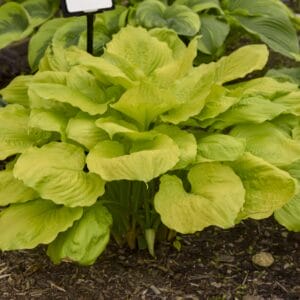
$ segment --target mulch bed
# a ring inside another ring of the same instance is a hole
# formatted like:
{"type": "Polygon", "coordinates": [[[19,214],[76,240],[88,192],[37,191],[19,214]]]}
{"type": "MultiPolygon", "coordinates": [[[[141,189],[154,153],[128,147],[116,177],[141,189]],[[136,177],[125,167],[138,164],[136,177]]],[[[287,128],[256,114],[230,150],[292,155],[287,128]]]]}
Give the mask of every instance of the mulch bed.
{"type": "Polygon", "coordinates": [[[158,258],[154,259],[145,251],[132,251],[112,244],[93,266],[85,267],[67,263],[54,266],[46,256],[44,246],[34,250],[6,252],[0,254],[0,299],[133,299],[241,299],[246,300],[277,299],[300,299],[300,234],[288,232],[271,218],[260,221],[248,220],[229,230],[223,230],[213,227],[207,229],[202,232],[192,236],[183,236],[181,241],[182,247],[180,251],[176,250],[171,243],[165,243],[158,245],[156,253],[158,258]],[[275,262],[269,268],[256,266],[252,261],[253,255],[262,251],[268,252],[273,255],[275,262]]]}

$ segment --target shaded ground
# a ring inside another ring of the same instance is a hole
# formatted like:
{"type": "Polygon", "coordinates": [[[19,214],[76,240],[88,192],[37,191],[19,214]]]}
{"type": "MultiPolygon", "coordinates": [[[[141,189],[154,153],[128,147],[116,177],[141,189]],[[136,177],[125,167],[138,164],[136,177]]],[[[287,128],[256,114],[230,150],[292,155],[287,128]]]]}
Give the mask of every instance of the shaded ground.
{"type": "Polygon", "coordinates": [[[56,266],[50,263],[43,248],[28,251],[8,252],[0,254],[0,299],[179,299],[241,299],[245,300],[272,299],[300,299],[300,234],[289,233],[272,219],[262,221],[247,221],[232,229],[226,231],[215,228],[210,228],[197,235],[183,237],[181,251],[177,251],[171,244],[161,244],[157,250],[157,259],[151,258],[146,251],[136,252],[118,248],[112,244],[93,267],[82,267],[66,263],[56,266]],[[271,253],[276,261],[271,267],[265,268],[254,265],[251,260],[252,256],[262,250],[271,253]]]}

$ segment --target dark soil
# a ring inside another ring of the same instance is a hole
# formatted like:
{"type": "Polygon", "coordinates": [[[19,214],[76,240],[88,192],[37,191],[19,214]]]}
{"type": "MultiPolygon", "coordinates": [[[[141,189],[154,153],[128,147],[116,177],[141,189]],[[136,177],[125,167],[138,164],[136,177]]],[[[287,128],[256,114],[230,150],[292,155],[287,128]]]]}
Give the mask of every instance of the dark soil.
{"type": "Polygon", "coordinates": [[[28,64],[27,55],[28,44],[29,40],[25,39],[17,43],[14,43],[7,47],[0,50],[0,89],[6,86],[12,79],[18,75],[25,74],[30,74],[30,68],[28,64]]]}
{"type": "Polygon", "coordinates": [[[160,244],[157,248],[157,259],[153,259],[145,250],[137,252],[119,248],[113,244],[109,247],[96,264],[90,267],[81,267],[73,264],[65,263],[55,266],[48,260],[43,247],[35,250],[8,252],[0,254],[0,299],[179,299],[241,299],[245,300],[272,299],[300,299],[300,234],[289,233],[272,219],[261,221],[247,221],[229,230],[223,230],[216,228],[209,228],[196,235],[190,236],[183,236],[181,242],[181,251],[177,251],[170,243],[160,244]],[[268,252],[273,255],[275,261],[272,266],[266,268],[257,266],[252,263],[252,256],[262,251],[268,252]]]}

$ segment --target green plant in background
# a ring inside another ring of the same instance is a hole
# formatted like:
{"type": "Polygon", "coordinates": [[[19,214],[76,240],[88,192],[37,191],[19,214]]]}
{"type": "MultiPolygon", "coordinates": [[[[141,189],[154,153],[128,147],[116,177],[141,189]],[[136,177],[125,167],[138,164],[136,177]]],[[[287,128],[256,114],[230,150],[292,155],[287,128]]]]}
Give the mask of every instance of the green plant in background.
{"type": "MultiPolygon", "coordinates": [[[[28,56],[29,63],[33,71],[37,71],[40,60],[44,55],[48,47],[54,46],[52,47],[57,50],[75,45],[83,49],[86,49],[86,17],[73,17],[71,18],[56,18],[45,23],[32,38],[29,43],[28,56]]],[[[116,6],[113,11],[108,11],[104,13],[96,15],[94,26],[94,55],[99,55],[103,53],[103,48],[106,43],[111,40],[112,35],[118,32],[123,27],[126,25],[126,19],[127,9],[122,6],[116,6]]]]}
{"type": "Polygon", "coordinates": [[[246,46],[215,62],[194,67],[193,61],[197,54],[198,41],[194,38],[187,47],[173,31],[165,28],[148,30],[139,27],[127,26],[112,38],[101,57],[94,57],[76,47],[55,51],[55,44],[41,61],[39,71],[33,76],[19,76],[0,92],[8,105],[0,110],[0,160],[9,159],[0,175],[0,207],[0,249],[7,250],[35,248],[38,244],[48,244],[48,254],[55,263],[66,260],[86,265],[93,263],[105,248],[111,233],[120,245],[126,240],[131,248],[147,246],[153,256],[155,241],[165,237],[168,229],[172,232],[193,233],[213,225],[228,229],[246,218],[263,219],[275,214],[276,219],[290,230],[300,231],[298,180],[300,154],[299,129],[299,101],[300,91],[297,84],[277,81],[269,76],[231,85],[231,81],[263,68],[268,58],[267,48],[263,45],[246,46]]]}
{"type": "Polygon", "coordinates": [[[58,10],[60,1],[58,0],[26,0],[22,1],[8,1],[0,7],[0,49],[5,47],[11,43],[17,41],[21,40],[29,36],[33,33],[36,28],[48,20],[53,17],[58,10]]]}
{"type": "MultiPolygon", "coordinates": [[[[279,0],[256,0],[252,1],[242,0],[173,0],[171,5],[165,4],[166,1],[152,0],[146,0],[136,5],[133,10],[130,24],[136,23],[147,28],[164,27],[172,28],[180,35],[187,37],[199,35],[198,50],[202,53],[210,56],[214,59],[224,54],[224,44],[230,32],[231,36],[237,32],[243,32],[253,39],[258,39],[265,43],[273,50],[291,58],[299,60],[299,48],[296,30],[299,26],[299,19],[279,0]],[[195,17],[196,13],[201,22],[195,17]]],[[[234,43],[239,43],[238,38],[234,43]]]]}

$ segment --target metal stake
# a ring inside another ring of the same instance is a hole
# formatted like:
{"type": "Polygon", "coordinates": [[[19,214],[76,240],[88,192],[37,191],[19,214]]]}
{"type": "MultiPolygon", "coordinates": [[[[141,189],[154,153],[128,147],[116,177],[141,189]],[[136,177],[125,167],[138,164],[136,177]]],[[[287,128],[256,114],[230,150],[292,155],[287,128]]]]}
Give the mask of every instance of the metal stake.
{"type": "Polygon", "coordinates": [[[93,48],[94,30],[94,26],[95,14],[93,13],[89,13],[91,14],[87,14],[87,52],[91,54],[93,54],[93,48]]]}

